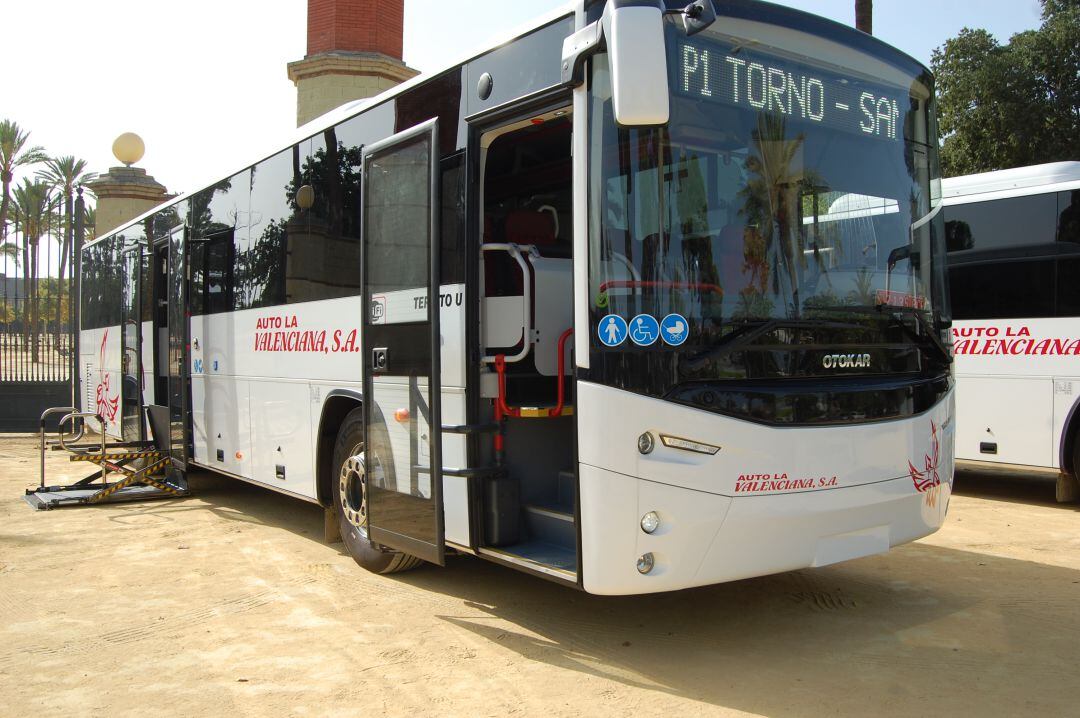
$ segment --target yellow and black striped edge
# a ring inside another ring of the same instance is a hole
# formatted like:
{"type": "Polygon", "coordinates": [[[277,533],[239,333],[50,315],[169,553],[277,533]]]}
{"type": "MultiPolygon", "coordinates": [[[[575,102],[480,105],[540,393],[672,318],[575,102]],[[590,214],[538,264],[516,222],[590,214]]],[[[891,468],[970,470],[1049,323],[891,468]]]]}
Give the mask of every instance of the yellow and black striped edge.
{"type": "Polygon", "coordinates": [[[107,498],[118,491],[137,483],[145,484],[177,496],[184,494],[180,490],[166,483],[160,482],[150,476],[154,471],[163,467],[170,459],[165,457],[149,465],[138,472],[129,474],[119,481],[107,487],[87,498],[87,503],[97,503],[107,498]]]}
{"type": "Polygon", "coordinates": [[[106,453],[73,454],[69,457],[70,461],[83,461],[97,463],[104,461],[128,460],[144,458],[154,459],[158,459],[164,456],[163,452],[155,450],[150,451],[106,453]]]}

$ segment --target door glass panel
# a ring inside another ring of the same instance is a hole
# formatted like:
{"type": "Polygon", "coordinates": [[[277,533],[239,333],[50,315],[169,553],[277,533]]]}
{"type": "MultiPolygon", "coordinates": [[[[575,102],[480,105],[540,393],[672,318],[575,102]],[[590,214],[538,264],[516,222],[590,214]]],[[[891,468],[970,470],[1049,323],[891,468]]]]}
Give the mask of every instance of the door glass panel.
{"type": "Polygon", "coordinates": [[[169,234],[168,278],[168,377],[170,420],[170,450],[173,460],[182,466],[186,464],[185,422],[186,418],[186,368],[184,354],[187,341],[187,317],[185,309],[186,293],[185,280],[186,268],[185,255],[185,229],[179,226],[169,234]]]}
{"type": "Polygon", "coordinates": [[[365,449],[370,540],[442,564],[443,546],[438,428],[441,424],[438,402],[437,356],[433,351],[433,337],[438,337],[437,311],[433,311],[432,258],[438,244],[432,221],[437,198],[432,183],[433,124],[419,131],[409,131],[402,140],[364,154],[363,280],[366,311],[364,345],[367,443],[365,449]]]}
{"type": "Polygon", "coordinates": [[[142,439],[142,419],[141,324],[141,295],[140,248],[128,249],[123,255],[123,276],[121,296],[121,326],[122,356],[121,363],[122,403],[122,437],[126,440],[142,439]]]}

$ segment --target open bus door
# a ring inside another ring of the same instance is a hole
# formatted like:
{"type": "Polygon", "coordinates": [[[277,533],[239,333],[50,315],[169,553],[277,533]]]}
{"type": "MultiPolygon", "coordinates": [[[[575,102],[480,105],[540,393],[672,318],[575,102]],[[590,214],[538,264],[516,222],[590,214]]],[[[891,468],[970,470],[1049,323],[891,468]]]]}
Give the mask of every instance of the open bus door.
{"type": "Polygon", "coordinates": [[[191,457],[190,443],[190,376],[188,363],[189,319],[187,308],[188,294],[188,247],[186,226],[181,225],[170,231],[168,242],[168,355],[169,359],[168,378],[170,454],[174,468],[186,470],[188,461],[191,457]]]}
{"type": "Polygon", "coordinates": [[[153,321],[155,404],[164,404],[150,407],[150,418],[159,446],[168,452],[174,469],[185,471],[191,455],[190,374],[188,365],[189,319],[187,308],[188,293],[187,229],[181,225],[171,230],[166,236],[155,240],[151,261],[152,271],[153,321]]]}
{"type": "Polygon", "coordinates": [[[439,204],[437,120],[431,120],[364,149],[362,208],[363,382],[365,438],[365,486],[369,540],[442,566],[445,554],[441,458],[439,284],[439,204]]]}
{"type": "Polygon", "coordinates": [[[121,342],[121,393],[122,401],[121,418],[122,436],[125,441],[145,441],[145,422],[143,418],[142,315],[142,245],[137,244],[123,251],[122,261],[121,342]]]}

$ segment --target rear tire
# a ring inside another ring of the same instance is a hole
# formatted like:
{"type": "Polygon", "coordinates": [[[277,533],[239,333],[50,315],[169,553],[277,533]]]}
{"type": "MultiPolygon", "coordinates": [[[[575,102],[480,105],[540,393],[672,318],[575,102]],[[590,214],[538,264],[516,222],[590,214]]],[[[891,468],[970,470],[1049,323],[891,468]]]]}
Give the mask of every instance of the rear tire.
{"type": "MultiPolygon", "coordinates": [[[[348,552],[361,567],[378,574],[388,574],[409,570],[421,564],[422,560],[414,556],[373,544],[368,538],[365,526],[367,519],[366,490],[366,468],[367,458],[364,443],[364,420],[362,408],[356,408],[347,415],[339,431],[333,454],[333,466],[335,470],[333,485],[333,501],[340,534],[348,552]]],[[[388,436],[374,443],[389,448],[388,436]]]]}

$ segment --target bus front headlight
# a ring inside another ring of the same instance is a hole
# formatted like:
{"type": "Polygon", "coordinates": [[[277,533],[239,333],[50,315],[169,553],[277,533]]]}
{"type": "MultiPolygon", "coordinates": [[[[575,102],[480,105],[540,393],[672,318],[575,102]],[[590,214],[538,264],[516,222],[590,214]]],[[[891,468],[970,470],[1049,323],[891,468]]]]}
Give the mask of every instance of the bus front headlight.
{"type": "Polygon", "coordinates": [[[650,511],[641,518],[640,525],[642,530],[647,534],[653,534],[659,527],[661,522],[657,513],[653,511],[650,511]]]}

